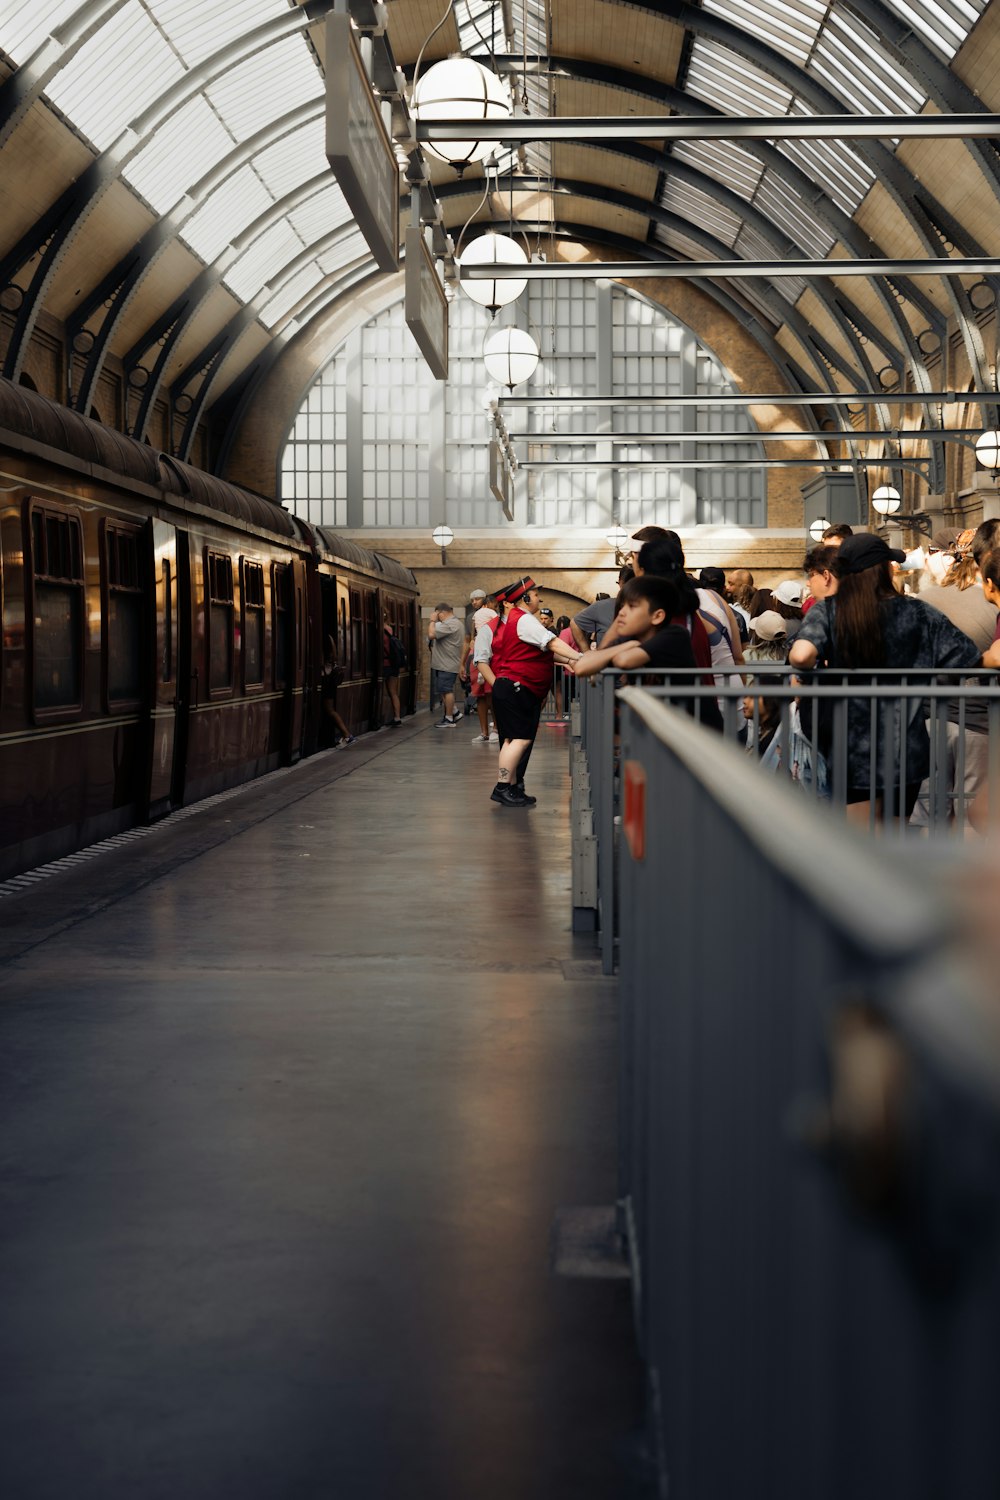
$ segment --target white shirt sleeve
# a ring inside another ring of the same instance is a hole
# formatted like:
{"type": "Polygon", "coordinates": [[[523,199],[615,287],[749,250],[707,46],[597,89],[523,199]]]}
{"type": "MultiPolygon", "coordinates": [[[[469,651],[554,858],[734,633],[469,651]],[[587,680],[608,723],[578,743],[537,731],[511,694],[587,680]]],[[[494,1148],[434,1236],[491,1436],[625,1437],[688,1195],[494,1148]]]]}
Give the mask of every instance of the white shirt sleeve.
{"type": "Polygon", "coordinates": [[[483,662],[488,662],[492,659],[494,642],[494,634],[490,627],[491,622],[487,621],[480,628],[476,634],[473,653],[474,661],[477,665],[483,662]]]}
{"type": "Polygon", "coordinates": [[[554,632],[547,630],[535,617],[525,611],[518,620],[517,626],[518,638],[523,642],[534,645],[542,650],[548,650],[548,643],[555,638],[554,632]]]}

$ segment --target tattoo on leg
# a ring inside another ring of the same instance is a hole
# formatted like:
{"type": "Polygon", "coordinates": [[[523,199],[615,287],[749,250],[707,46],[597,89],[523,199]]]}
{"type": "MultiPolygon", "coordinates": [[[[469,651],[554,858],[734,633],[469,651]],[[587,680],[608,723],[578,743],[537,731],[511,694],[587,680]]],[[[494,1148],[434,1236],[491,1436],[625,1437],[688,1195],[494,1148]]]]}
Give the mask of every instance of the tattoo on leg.
{"type": "Polygon", "coordinates": [[[505,768],[499,768],[499,780],[502,782],[508,782],[510,778],[510,772],[505,768]]]}

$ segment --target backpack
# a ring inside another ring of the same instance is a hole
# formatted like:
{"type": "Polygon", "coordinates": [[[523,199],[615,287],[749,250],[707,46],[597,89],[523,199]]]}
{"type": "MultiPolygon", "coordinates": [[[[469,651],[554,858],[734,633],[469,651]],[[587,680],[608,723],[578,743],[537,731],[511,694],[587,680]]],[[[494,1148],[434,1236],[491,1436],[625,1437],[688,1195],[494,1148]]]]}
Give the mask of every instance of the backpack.
{"type": "Polygon", "coordinates": [[[394,675],[407,665],[407,655],[406,650],[402,642],[395,634],[390,634],[388,641],[388,656],[390,668],[394,675]]]}

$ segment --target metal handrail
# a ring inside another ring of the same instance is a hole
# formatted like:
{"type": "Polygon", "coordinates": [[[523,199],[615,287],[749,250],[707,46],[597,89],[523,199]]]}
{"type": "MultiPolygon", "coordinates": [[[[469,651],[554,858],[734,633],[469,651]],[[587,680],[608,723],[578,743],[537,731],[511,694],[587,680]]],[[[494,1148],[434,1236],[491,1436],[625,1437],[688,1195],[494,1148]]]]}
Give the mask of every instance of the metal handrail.
{"type": "Polygon", "coordinates": [[[640,1346],[647,1363],[662,1480],[673,1493],[715,1500],[746,1490],[776,1500],[812,1494],[936,1493],[933,1475],[950,1474],[949,1495],[966,1500],[996,1487],[993,1417],[1000,1379],[990,1341],[968,1335],[995,1324],[1000,1302],[995,1226],[1000,1216],[1000,1052],[992,995],[963,962],[965,940],[946,894],[969,854],[961,844],[918,870],[785,788],[652,691],[632,686],[620,691],[622,757],[627,789],[621,875],[620,1188],[640,1346]],[[976,1390],[982,1412],[939,1400],[941,1390],[976,1390]],[[725,1411],[725,1442],[718,1441],[718,1412],[725,1411]]]}
{"type": "MultiPolygon", "coordinates": [[[[687,707],[708,697],[722,705],[726,738],[734,739],[743,721],[735,706],[746,697],[771,699],[780,705],[780,745],[793,746],[793,705],[812,701],[831,704],[832,745],[828,760],[800,737],[794,742],[805,746],[805,764],[795,763],[787,752],[776,769],[780,779],[798,781],[810,798],[829,797],[842,805],[848,793],[849,703],[869,703],[870,758],[867,784],[875,788],[907,785],[907,744],[897,720],[906,704],[927,704],[930,746],[929,788],[920,805],[926,828],[936,834],[965,831],[968,811],[966,794],[968,706],[986,712],[989,756],[988,783],[1000,806],[1000,686],[995,672],[976,668],[827,669],[807,673],[780,663],[753,662],[742,668],[756,680],[752,688],[744,684],[737,669],[727,668],[724,676],[705,684],[706,668],[644,669],[638,674],[654,697],[687,707]],[[949,751],[949,717],[959,729],[953,749],[949,751]]],[[[621,670],[610,668],[581,683],[581,747],[589,771],[597,850],[600,945],[604,973],[613,973],[615,946],[615,829],[619,802],[614,759],[615,696],[623,679],[621,670]]],[[[874,795],[867,809],[869,828],[875,828],[878,817],[874,795]]],[[[752,722],[755,735],[759,735],[760,717],[755,705],[752,722]]],[[[901,838],[909,831],[905,818],[896,825],[901,838]]]]}

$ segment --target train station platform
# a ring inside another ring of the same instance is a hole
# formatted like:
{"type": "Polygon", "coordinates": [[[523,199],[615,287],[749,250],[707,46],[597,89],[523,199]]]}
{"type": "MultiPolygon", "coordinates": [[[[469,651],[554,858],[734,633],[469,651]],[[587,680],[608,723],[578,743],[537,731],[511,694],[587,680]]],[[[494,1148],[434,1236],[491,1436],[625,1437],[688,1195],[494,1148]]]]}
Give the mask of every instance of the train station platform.
{"type": "Polygon", "coordinates": [[[491,804],[495,749],[471,743],[475,721],[438,732],[425,712],[403,727],[324,754],[5,889],[0,909],[2,1399],[0,1403],[0,1492],[14,1500],[298,1500],[562,1500],[624,1500],[647,1493],[640,1446],[642,1377],[633,1342],[627,1280],[556,1275],[552,1229],[568,1206],[611,1204],[615,1190],[615,994],[586,939],[572,936],[566,726],[543,727],[527,780],[539,803],[529,812],[491,804]]]}

